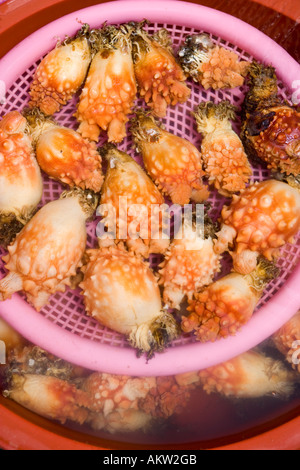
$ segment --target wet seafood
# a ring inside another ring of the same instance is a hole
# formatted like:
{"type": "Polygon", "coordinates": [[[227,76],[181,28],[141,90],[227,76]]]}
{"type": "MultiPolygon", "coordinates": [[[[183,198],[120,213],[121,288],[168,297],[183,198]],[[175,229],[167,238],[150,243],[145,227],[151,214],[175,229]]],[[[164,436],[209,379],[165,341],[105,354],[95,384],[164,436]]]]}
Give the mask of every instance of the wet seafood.
{"type": "Polygon", "coordinates": [[[238,192],[245,188],[252,174],[252,170],[249,163],[241,141],[237,134],[233,130],[230,120],[234,120],[236,116],[236,108],[227,101],[223,101],[218,104],[210,102],[200,104],[195,110],[194,115],[197,125],[197,129],[199,133],[203,134],[203,139],[201,147],[201,152],[207,176],[209,177],[209,183],[214,185],[217,190],[223,195],[227,197],[232,195],[232,193],[238,192]]]}
{"type": "Polygon", "coordinates": [[[182,319],[181,327],[184,332],[194,332],[198,341],[204,342],[213,341],[222,338],[226,338],[231,335],[235,335],[250,319],[267,284],[278,275],[278,269],[270,262],[262,258],[257,267],[251,274],[243,275],[236,273],[232,273],[223,277],[210,285],[201,292],[195,294],[193,299],[189,303],[188,311],[192,313],[182,319]]]}
{"type": "Polygon", "coordinates": [[[190,393],[199,383],[199,379],[196,373],[191,373],[187,374],[183,374],[175,376],[168,376],[156,377],[156,387],[150,390],[150,393],[139,402],[142,409],[156,418],[165,420],[176,414],[182,413],[188,404],[190,397],[190,393]]]}
{"type": "Polygon", "coordinates": [[[89,414],[88,407],[90,402],[89,397],[84,391],[78,389],[72,381],[73,368],[70,364],[47,353],[36,346],[28,346],[24,348],[11,351],[8,357],[8,364],[5,370],[5,379],[6,387],[2,394],[15,401],[26,408],[40,415],[50,419],[58,420],[63,424],[68,420],[83,424],[86,420],[89,414]]]}
{"type": "Polygon", "coordinates": [[[85,137],[97,141],[101,130],[108,131],[108,142],[121,142],[126,135],[126,130],[125,126],[136,95],[136,84],[131,51],[130,30],[123,27],[119,28],[112,26],[105,26],[97,32],[98,38],[96,43],[98,51],[92,61],[86,82],[81,95],[76,115],[80,125],[78,131],[85,137]]]}
{"type": "Polygon", "coordinates": [[[146,352],[149,358],[156,351],[160,351],[164,349],[167,343],[174,339],[178,334],[178,327],[173,316],[162,310],[162,304],[157,279],[146,263],[140,258],[128,253],[119,243],[118,247],[112,247],[87,251],[91,261],[83,268],[84,274],[84,281],[79,285],[82,289],[87,313],[92,316],[105,326],[127,336],[131,345],[142,352],[146,352]]]}
{"type": "Polygon", "coordinates": [[[224,363],[218,365],[199,372],[199,376],[204,389],[208,394],[213,393],[219,393],[227,397],[246,398],[257,398],[269,395],[277,396],[285,398],[290,396],[294,390],[294,374],[286,369],[283,363],[255,350],[252,350],[224,363]]]}
{"type": "Polygon", "coordinates": [[[250,68],[250,89],[245,99],[243,107],[243,117],[241,137],[245,146],[248,155],[266,163],[268,168],[274,170],[279,171],[284,174],[299,177],[300,173],[300,114],[299,109],[295,106],[290,106],[288,102],[281,100],[278,94],[278,86],[276,73],[274,68],[270,66],[266,66],[254,62],[250,68]]]}
{"type": "Polygon", "coordinates": [[[93,428],[98,430],[103,428],[113,433],[117,431],[128,432],[142,429],[146,430],[158,420],[167,420],[170,416],[182,412],[190,397],[189,391],[193,386],[190,380],[188,384],[178,384],[176,378],[172,377],[137,377],[121,376],[106,374],[94,373],[84,381],[82,389],[90,395],[91,405],[90,404],[91,413],[89,420],[93,428]]]}
{"type": "Polygon", "coordinates": [[[144,98],[147,105],[153,109],[154,114],[158,117],[165,117],[168,105],[174,105],[186,102],[190,95],[190,90],[185,83],[186,76],[184,74],[180,65],[175,58],[171,45],[171,40],[166,29],[161,29],[151,36],[144,29],[145,22],[129,24],[133,27],[132,39],[133,49],[134,69],[140,95],[144,98]]]}
{"type": "Polygon", "coordinates": [[[214,228],[211,222],[204,221],[206,233],[202,234],[197,233],[195,225],[192,220],[185,218],[183,229],[184,232],[182,238],[174,239],[169,248],[166,254],[164,262],[160,266],[160,284],[164,287],[163,296],[164,302],[172,308],[180,309],[180,305],[185,297],[191,300],[194,293],[212,282],[214,277],[221,269],[220,256],[215,253],[213,244],[214,228]]]}
{"type": "Polygon", "coordinates": [[[209,195],[207,187],[202,181],[203,172],[201,155],[195,146],[185,139],[172,134],[164,130],[159,126],[151,115],[147,114],[140,110],[132,121],[131,131],[138,149],[142,154],[146,170],[162,192],[169,196],[174,204],[188,204],[191,199],[197,202],[201,202],[207,199],[209,195]]]}
{"type": "Polygon", "coordinates": [[[10,352],[4,376],[5,384],[4,396],[9,397],[27,408],[47,418],[58,420],[63,423],[67,420],[75,421],[81,424],[86,423],[96,430],[102,429],[111,433],[120,432],[133,432],[137,430],[147,430],[153,424],[165,421],[175,414],[180,414],[187,405],[190,398],[190,392],[200,381],[197,373],[182,374],[175,377],[133,377],[94,372],[76,377],[76,367],[42,350],[36,346],[28,346],[22,349],[14,350],[10,352]]]}
{"type": "Polygon", "coordinates": [[[262,182],[253,184],[241,192],[240,196],[234,195],[230,206],[224,206],[221,217],[221,231],[217,234],[218,238],[215,244],[215,253],[222,253],[227,250],[229,246],[233,245],[232,257],[235,271],[245,274],[249,273],[256,267],[257,259],[260,254],[271,260],[278,257],[280,253],[279,248],[288,243],[294,243],[294,237],[300,228],[300,191],[285,183],[274,180],[267,180],[262,182]]]}
{"type": "Polygon", "coordinates": [[[238,55],[232,51],[228,50],[221,46],[214,44],[209,35],[202,33],[187,36],[183,44],[180,48],[178,54],[179,60],[184,71],[188,76],[192,77],[195,82],[200,83],[206,89],[211,88],[215,89],[230,88],[234,88],[243,85],[245,77],[247,74],[250,63],[247,61],[239,61],[238,55]]]}
{"type": "Polygon", "coordinates": [[[36,156],[41,169],[51,177],[71,187],[76,186],[82,189],[89,189],[95,192],[99,192],[103,183],[102,164],[102,160],[95,143],[83,138],[80,134],[71,129],[61,126],[35,109],[29,113],[25,113],[35,145],[36,156]]]}
{"type": "Polygon", "coordinates": [[[153,425],[153,420],[151,416],[142,411],[134,409],[125,409],[121,407],[112,410],[111,412],[103,413],[89,413],[87,421],[90,426],[95,430],[105,430],[112,434],[118,432],[125,433],[139,431],[146,431],[153,425]]]}
{"type": "Polygon", "coordinates": [[[53,355],[34,345],[29,344],[22,348],[16,348],[9,353],[8,358],[8,368],[6,371],[8,381],[12,373],[17,373],[22,375],[26,374],[52,376],[62,380],[70,381],[73,377],[73,372],[76,367],[63,360],[58,358],[53,355]]]}
{"type": "Polygon", "coordinates": [[[27,130],[26,119],[17,111],[12,111],[5,115],[0,122],[0,161],[1,165],[0,186],[0,244],[7,245],[14,239],[16,235],[30,219],[42,197],[43,189],[42,179],[40,170],[33,153],[32,142],[26,131],[27,130]]]}
{"type": "Polygon", "coordinates": [[[292,365],[292,367],[300,372],[300,311],[295,315],[272,336],[272,340],[279,351],[285,356],[287,361],[292,365]]]}
{"type": "Polygon", "coordinates": [[[88,403],[88,399],[85,393],[78,389],[72,384],[52,376],[28,374],[24,375],[13,373],[10,379],[9,388],[4,391],[4,395],[30,410],[44,417],[60,421],[63,425],[68,419],[83,425],[87,418],[89,413],[85,407],[88,403]]]}
{"type": "Polygon", "coordinates": [[[113,214],[107,212],[105,220],[108,225],[108,232],[113,229],[116,223],[116,232],[111,235],[113,239],[108,239],[105,233],[100,239],[100,246],[106,246],[109,244],[114,244],[114,240],[124,240],[128,248],[136,253],[148,258],[150,253],[164,253],[167,249],[169,245],[169,239],[163,238],[163,220],[160,215],[154,211],[156,205],[159,213],[159,206],[164,205],[164,198],[155,185],[140,166],[130,156],[111,145],[107,145],[101,149],[101,153],[108,161],[108,167],[104,183],[102,189],[101,206],[115,209],[113,214]]]}
{"type": "Polygon", "coordinates": [[[41,62],[36,71],[30,87],[30,93],[31,99],[29,105],[31,108],[38,107],[41,111],[47,115],[52,115],[60,110],[72,97],[78,90],[84,81],[92,58],[92,53],[89,41],[90,32],[88,25],[84,25],[74,38],[67,38],[64,42],[59,42],[55,48],[47,54],[41,62]]]}
{"type": "Polygon", "coordinates": [[[88,420],[91,426],[95,429],[105,429],[112,433],[119,431],[124,432],[132,432],[141,429],[145,430],[154,422],[151,414],[144,412],[139,405],[140,400],[146,397],[151,389],[155,388],[156,383],[155,378],[133,378],[126,376],[119,376],[107,374],[93,373],[84,382],[82,389],[89,394],[91,403],[90,408],[91,412],[88,420]]]}
{"type": "Polygon", "coordinates": [[[8,299],[12,294],[21,290],[25,292],[29,302],[38,310],[47,304],[50,295],[59,291],[64,292],[71,282],[70,277],[76,274],[76,270],[81,264],[81,260],[85,251],[87,235],[85,221],[91,217],[96,209],[97,199],[93,194],[84,192],[78,189],[74,189],[63,193],[60,199],[44,205],[19,234],[13,244],[8,247],[8,255],[3,257],[6,269],[10,272],[0,282],[0,300],[8,299]]]}

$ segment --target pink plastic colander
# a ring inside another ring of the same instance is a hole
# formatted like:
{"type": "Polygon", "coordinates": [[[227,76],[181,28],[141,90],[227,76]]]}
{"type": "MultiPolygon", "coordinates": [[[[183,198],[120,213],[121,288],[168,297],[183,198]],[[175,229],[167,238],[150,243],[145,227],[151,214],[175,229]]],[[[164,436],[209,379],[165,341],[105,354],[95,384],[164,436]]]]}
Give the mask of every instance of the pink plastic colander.
{"type": "MultiPolygon", "coordinates": [[[[50,303],[39,313],[29,306],[22,295],[17,294],[10,300],[0,304],[0,315],[31,342],[64,359],[90,369],[110,373],[148,376],[171,375],[209,367],[229,359],[252,348],[270,336],[295,314],[300,305],[299,285],[300,281],[300,238],[296,244],[285,246],[278,262],[282,275],[269,285],[250,322],[234,337],[212,343],[203,344],[197,343],[192,335],[183,335],[175,341],[162,353],[157,354],[148,363],[144,357],[139,358],[123,336],[102,326],[86,315],[80,291],[67,290],[52,297],[50,303]]],[[[171,0],[165,1],[137,2],[128,0],[98,5],[81,10],[54,21],[25,39],[0,61],[0,85],[6,92],[5,100],[0,109],[2,115],[13,109],[22,110],[28,101],[29,85],[40,59],[55,46],[57,39],[73,35],[80,27],[79,22],[88,24],[92,27],[98,27],[105,22],[117,24],[130,21],[140,21],[146,18],[151,21],[148,31],[152,32],[162,27],[166,28],[172,36],[174,47],[178,47],[186,35],[204,31],[210,34],[214,42],[238,53],[241,59],[255,59],[275,66],[280,81],[279,86],[281,98],[290,99],[294,91],[293,87],[300,76],[300,67],[284,50],[269,38],[251,26],[233,17],[215,10],[189,3],[171,0]]],[[[201,139],[195,128],[191,112],[196,104],[202,101],[212,100],[216,102],[225,99],[240,107],[247,87],[220,91],[205,90],[189,81],[192,92],[189,101],[183,105],[170,108],[164,122],[166,129],[173,133],[186,138],[199,147],[201,139]]],[[[60,124],[76,129],[77,124],[73,116],[77,97],[55,116],[60,124]]],[[[43,203],[57,198],[63,189],[61,185],[45,177],[43,203]]],[[[225,200],[216,193],[212,193],[210,200],[212,207],[211,216],[215,219],[219,216],[225,200]]],[[[253,180],[260,181],[269,177],[269,172],[261,167],[255,166],[253,180]]],[[[88,225],[88,247],[96,246],[95,222],[88,225]]],[[[119,148],[137,158],[132,149],[132,140],[130,134],[119,148]]],[[[152,257],[152,267],[156,267],[161,258],[152,257]]],[[[223,274],[231,269],[225,259],[223,274]]],[[[6,273],[1,261],[0,266],[1,276],[6,273]]]]}

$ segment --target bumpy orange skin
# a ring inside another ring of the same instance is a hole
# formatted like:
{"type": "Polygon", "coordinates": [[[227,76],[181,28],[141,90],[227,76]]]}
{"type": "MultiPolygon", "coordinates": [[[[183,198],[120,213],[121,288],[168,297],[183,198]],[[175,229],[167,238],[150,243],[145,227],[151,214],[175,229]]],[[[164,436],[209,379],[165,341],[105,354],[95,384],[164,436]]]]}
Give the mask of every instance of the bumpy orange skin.
{"type": "Polygon", "coordinates": [[[249,181],[252,171],[243,147],[241,142],[237,135],[232,131],[225,132],[220,135],[216,136],[212,134],[203,139],[201,150],[203,160],[206,172],[209,178],[209,183],[214,185],[217,190],[223,195],[227,197],[232,195],[232,193],[238,192],[244,189],[249,181]]]}
{"type": "Polygon", "coordinates": [[[148,353],[148,358],[152,357],[154,351],[162,351],[168,343],[178,336],[178,326],[173,316],[162,309],[161,298],[157,278],[148,265],[140,258],[125,250],[123,246],[119,246],[87,251],[89,262],[83,269],[84,273],[84,279],[80,286],[83,292],[87,314],[92,316],[103,325],[122,334],[126,335],[131,345],[139,351],[148,353]]]}
{"type": "Polygon", "coordinates": [[[88,251],[89,261],[87,265],[83,267],[84,279],[80,286],[83,291],[87,313],[95,318],[104,325],[123,334],[129,335],[134,327],[153,320],[160,315],[161,307],[161,300],[157,280],[147,264],[139,258],[128,252],[120,246],[105,248],[88,251]]]}
{"type": "Polygon", "coordinates": [[[100,191],[104,178],[102,172],[102,160],[97,150],[95,143],[89,141],[73,130],[57,126],[54,126],[42,134],[38,140],[36,146],[36,156],[40,166],[49,176],[62,182],[72,187],[75,186],[85,189],[90,189],[96,192],[100,191]]]}
{"type": "Polygon", "coordinates": [[[160,128],[150,119],[145,118],[145,127],[143,124],[143,116],[137,126],[138,130],[135,134],[135,140],[139,149],[142,154],[146,170],[161,191],[165,194],[170,197],[173,203],[182,205],[188,204],[192,198],[195,202],[202,202],[208,198],[209,194],[207,187],[202,181],[202,177],[205,173],[202,169],[202,159],[200,153],[195,146],[185,139],[172,134],[160,128]],[[150,129],[156,137],[152,139],[142,137],[142,133],[150,135],[150,129]]]}
{"type": "Polygon", "coordinates": [[[209,394],[214,393],[218,393],[227,397],[244,398],[257,398],[269,395],[287,397],[294,391],[294,375],[287,370],[282,363],[257,351],[252,350],[226,362],[201,371],[199,371],[199,377],[205,391],[209,394]]]}
{"type": "Polygon", "coordinates": [[[0,124],[0,128],[1,130],[9,135],[20,133],[23,133],[26,127],[26,119],[17,111],[12,111],[8,113],[1,119],[0,124]]]}
{"type": "MultiPolygon", "coordinates": [[[[103,413],[103,427],[114,429],[115,416],[119,415],[122,426],[122,431],[130,430],[134,427],[137,429],[148,425],[156,419],[167,419],[175,414],[181,413],[188,402],[190,397],[190,390],[195,386],[191,383],[184,385],[178,384],[175,377],[160,377],[156,378],[152,377],[139,377],[119,376],[107,374],[94,373],[87,378],[83,384],[82,389],[89,394],[91,403],[90,410],[96,414],[103,413]]],[[[97,424],[96,418],[92,415],[92,424],[97,424]]],[[[100,421],[98,420],[98,428],[100,421]]]]}
{"type": "Polygon", "coordinates": [[[0,163],[1,167],[0,178],[0,243],[6,246],[13,241],[17,233],[21,230],[24,225],[32,216],[36,208],[42,197],[43,189],[43,183],[40,170],[33,152],[32,141],[26,131],[26,120],[18,111],[12,111],[5,115],[0,122],[0,163]]]}
{"type": "Polygon", "coordinates": [[[250,320],[258,301],[258,297],[252,293],[250,287],[240,274],[231,274],[212,284],[202,292],[194,294],[194,299],[190,301],[188,309],[191,313],[187,317],[183,317],[181,327],[184,332],[189,332],[194,331],[197,340],[203,342],[214,341],[221,338],[226,338],[230,335],[235,335],[240,328],[250,320]]]}
{"type": "Polygon", "coordinates": [[[101,205],[108,204],[114,207],[116,216],[117,228],[116,240],[124,240],[129,249],[136,253],[148,258],[150,253],[164,253],[167,249],[169,245],[169,240],[165,240],[161,238],[162,224],[162,218],[158,215],[156,216],[152,210],[152,206],[160,206],[165,203],[163,196],[155,185],[140,166],[130,157],[125,154],[118,153],[116,157],[112,154],[102,189],[101,205]],[[136,239],[132,238],[130,231],[131,226],[137,218],[141,219],[140,232],[136,239]],[[127,207],[127,213],[125,205],[120,211],[120,198],[126,199],[127,207]],[[142,205],[141,211],[137,208],[133,211],[133,205],[142,205]],[[147,215],[143,213],[144,207],[147,211],[147,215]]]}
{"type": "Polygon", "coordinates": [[[263,255],[270,261],[279,255],[279,248],[288,242],[293,244],[294,238],[300,227],[300,195],[297,190],[284,183],[274,180],[268,180],[263,182],[253,184],[241,192],[240,196],[234,196],[231,206],[224,206],[221,216],[222,227],[215,245],[215,252],[221,253],[227,250],[229,245],[233,245],[233,257],[235,270],[245,275],[255,268],[258,255],[263,255]]]}
{"type": "Polygon", "coordinates": [[[156,377],[156,387],[153,387],[145,398],[143,397],[140,401],[140,406],[145,412],[158,419],[167,419],[175,414],[179,414],[183,412],[185,407],[187,406],[190,398],[190,392],[194,387],[193,381],[186,384],[181,384],[177,378],[171,376],[169,377],[156,377]]]}
{"type": "Polygon", "coordinates": [[[22,187],[24,184],[23,180],[25,172],[26,179],[31,180],[31,185],[35,187],[40,180],[40,175],[37,169],[36,162],[33,156],[31,140],[25,132],[26,124],[26,120],[18,111],[13,111],[4,116],[0,123],[0,148],[1,176],[5,176],[8,182],[13,182],[17,187],[18,183],[22,187]]]}
{"type": "Polygon", "coordinates": [[[90,395],[91,399],[90,410],[97,412],[103,412],[103,410],[112,412],[119,408],[124,409],[139,409],[139,401],[143,398],[145,398],[152,388],[155,388],[156,384],[156,378],[146,378],[140,377],[138,378],[126,376],[118,376],[109,374],[93,373],[83,383],[82,389],[90,395]]]}
{"type": "Polygon", "coordinates": [[[200,83],[206,89],[211,88],[215,89],[230,88],[234,88],[243,85],[245,75],[246,77],[250,64],[248,61],[239,61],[238,55],[234,52],[217,45],[213,42],[209,35],[205,33],[197,34],[187,35],[178,52],[179,59],[185,73],[192,78],[195,82],[200,83]]]}
{"type": "Polygon", "coordinates": [[[258,157],[266,163],[268,168],[274,170],[278,170],[288,175],[298,176],[300,173],[300,112],[295,108],[287,106],[280,106],[276,107],[270,107],[266,109],[262,109],[260,113],[260,120],[263,121],[264,117],[274,112],[274,116],[268,127],[257,135],[252,136],[250,130],[245,127],[244,136],[253,147],[256,155],[258,157]]]}
{"type": "Polygon", "coordinates": [[[28,301],[39,311],[48,301],[51,294],[59,291],[64,292],[67,286],[71,284],[70,278],[76,274],[76,270],[80,266],[86,245],[86,238],[85,215],[82,211],[78,200],[74,198],[69,198],[61,200],[53,201],[39,210],[35,215],[18,235],[14,243],[8,247],[8,255],[2,257],[9,274],[0,281],[1,300],[8,298],[15,292],[22,290],[26,293],[28,301]]]}
{"type": "Polygon", "coordinates": [[[210,101],[201,103],[196,108],[193,114],[195,118],[198,132],[203,135],[201,146],[201,153],[206,173],[209,179],[209,183],[215,186],[219,193],[226,197],[230,197],[233,193],[238,192],[245,188],[252,174],[251,168],[241,140],[233,130],[231,122],[236,119],[236,109],[228,100],[224,100],[217,104],[210,101]]]}
{"type": "Polygon", "coordinates": [[[85,37],[80,37],[66,44],[59,45],[46,55],[36,70],[34,78],[30,88],[31,99],[29,105],[31,108],[38,107],[45,115],[52,115],[57,112],[68,102],[81,86],[86,76],[91,59],[91,54],[88,42],[85,37]]]}
{"type": "Polygon", "coordinates": [[[97,141],[99,137],[101,129],[108,132],[108,142],[121,142],[126,135],[125,125],[128,120],[128,114],[130,114],[136,94],[136,84],[130,48],[123,50],[118,49],[107,51],[98,52],[92,62],[80,99],[76,116],[80,123],[79,130],[82,136],[97,141]]]}
{"type": "Polygon", "coordinates": [[[299,363],[300,356],[297,352],[300,348],[300,311],[290,319],[282,328],[272,336],[272,340],[279,351],[285,356],[287,360],[292,366],[296,370],[300,373],[300,363],[299,363]]]}
{"type": "Polygon", "coordinates": [[[165,420],[175,414],[181,413],[187,405],[193,385],[179,385],[174,377],[164,377],[152,378],[120,376],[106,374],[94,373],[86,379],[83,385],[83,389],[89,394],[91,403],[90,408],[91,412],[89,418],[89,422],[94,429],[104,429],[112,433],[117,431],[122,432],[127,432],[147,429],[156,422],[154,420],[165,420]]]}
{"type": "Polygon", "coordinates": [[[68,419],[81,424],[85,422],[89,413],[87,407],[89,404],[89,398],[86,393],[78,389],[72,384],[60,379],[50,376],[29,374],[21,375],[13,374],[11,382],[11,386],[8,395],[10,398],[26,408],[47,418],[57,420],[64,424],[68,419]]]}
{"type": "Polygon", "coordinates": [[[202,64],[198,69],[199,73],[198,80],[205,89],[214,88],[212,89],[233,88],[243,85],[244,79],[247,74],[249,62],[245,61],[239,61],[237,54],[217,45],[209,54],[207,61],[202,64]]]}
{"type": "Polygon", "coordinates": [[[180,66],[171,52],[165,47],[160,44],[156,41],[146,37],[147,44],[149,48],[148,52],[142,52],[134,67],[136,77],[139,88],[140,95],[143,96],[148,106],[152,108],[155,115],[162,118],[166,115],[167,106],[186,102],[190,95],[190,90],[184,82],[186,78],[180,66]]]}
{"type": "Polygon", "coordinates": [[[174,240],[170,246],[160,270],[160,283],[164,287],[163,298],[164,302],[172,308],[180,309],[180,305],[185,295],[190,300],[195,292],[199,291],[202,287],[211,283],[215,274],[220,271],[221,267],[220,262],[220,257],[214,253],[213,246],[213,242],[211,238],[205,240],[191,241],[184,239],[174,240]]]}
{"type": "Polygon", "coordinates": [[[108,412],[106,413],[90,412],[88,422],[92,429],[96,431],[103,430],[112,434],[117,432],[122,433],[126,433],[140,431],[146,431],[152,426],[152,417],[142,411],[130,408],[129,409],[121,408],[116,409],[110,412],[108,407],[108,412]]]}

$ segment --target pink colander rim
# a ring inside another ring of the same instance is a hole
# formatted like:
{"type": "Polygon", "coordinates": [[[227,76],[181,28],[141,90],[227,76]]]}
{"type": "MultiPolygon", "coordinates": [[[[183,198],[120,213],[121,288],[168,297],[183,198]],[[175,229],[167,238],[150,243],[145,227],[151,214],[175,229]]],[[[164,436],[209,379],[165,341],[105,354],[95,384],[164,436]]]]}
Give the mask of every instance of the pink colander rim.
{"type": "MultiPolygon", "coordinates": [[[[196,343],[168,348],[164,353],[160,353],[147,362],[144,357],[137,358],[135,350],[105,345],[77,336],[52,323],[34,310],[17,295],[0,305],[0,315],[27,339],[55,355],[73,363],[89,369],[110,373],[143,376],[173,375],[206,368],[228,360],[254,347],[269,337],[296,313],[300,305],[300,265],[299,263],[279,292],[264,306],[236,336],[213,343],[200,344],[196,343]]],[[[250,25],[227,14],[202,6],[174,0],[145,2],[126,1],[112,2],[93,6],[67,15],[45,26],[28,37],[7,54],[0,62],[0,77],[8,89],[24,71],[55,45],[57,37],[64,38],[66,34],[71,36],[78,28],[78,18],[94,27],[106,21],[110,23],[122,23],[128,21],[140,21],[146,18],[153,23],[164,24],[174,24],[208,31],[232,43],[256,57],[257,60],[273,65],[276,69],[279,77],[292,92],[293,82],[300,79],[300,66],[287,52],[268,37],[250,25]]]]}

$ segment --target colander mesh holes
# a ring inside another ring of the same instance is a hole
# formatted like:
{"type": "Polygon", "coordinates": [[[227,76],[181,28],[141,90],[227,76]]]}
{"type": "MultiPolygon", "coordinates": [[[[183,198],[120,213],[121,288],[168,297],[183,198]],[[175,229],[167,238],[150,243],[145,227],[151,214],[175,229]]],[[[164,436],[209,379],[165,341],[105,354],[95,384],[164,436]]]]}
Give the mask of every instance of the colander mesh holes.
{"type": "MultiPolygon", "coordinates": [[[[65,293],[58,293],[52,297],[49,304],[39,313],[59,327],[69,331],[78,336],[104,344],[108,344],[122,348],[127,348],[128,344],[123,336],[104,327],[94,320],[86,315],[82,297],[79,290],[73,291],[67,289],[65,293]]],[[[196,130],[196,126],[191,114],[195,106],[201,102],[210,100],[217,102],[226,99],[239,108],[242,104],[247,87],[245,86],[231,90],[205,90],[190,80],[191,96],[188,102],[169,108],[163,122],[167,130],[189,140],[199,148],[201,144],[201,138],[196,130]]],[[[264,305],[283,287],[285,282],[299,261],[300,253],[299,236],[296,245],[286,245],[282,251],[282,255],[278,261],[278,265],[281,269],[281,276],[269,285],[258,306],[257,310],[264,305]]],[[[22,111],[29,99],[28,93],[30,84],[39,61],[22,74],[8,91],[5,102],[1,109],[1,116],[12,110],[22,111]]],[[[169,30],[173,40],[174,48],[177,49],[187,34],[201,33],[193,28],[185,28],[175,25],[153,24],[148,26],[148,31],[152,33],[163,27],[169,30]]],[[[73,116],[75,111],[78,97],[74,97],[54,118],[62,125],[76,130],[78,124],[73,116]]],[[[50,201],[58,198],[63,189],[63,186],[44,175],[44,192],[41,206],[50,201]]],[[[219,216],[222,208],[226,200],[216,192],[212,192],[209,201],[212,207],[210,215],[215,221],[219,216]]],[[[215,36],[211,36],[214,42],[236,52],[242,60],[253,60],[250,55],[236,46],[215,36]]],[[[97,247],[96,234],[97,219],[93,222],[88,224],[88,248],[97,247]]],[[[141,164],[141,158],[134,152],[132,139],[130,134],[118,148],[132,155],[141,164]]],[[[257,166],[253,172],[253,181],[261,181],[269,178],[269,171],[257,166]]],[[[172,347],[185,345],[195,341],[192,335],[183,334],[180,338],[173,342],[172,347]]],[[[230,272],[231,266],[230,255],[224,255],[222,275],[230,272]]],[[[289,92],[282,83],[279,83],[279,92],[283,99],[287,99],[289,92]]],[[[152,256],[151,261],[152,268],[156,269],[161,261],[161,256],[152,256]]],[[[1,276],[5,275],[5,268],[1,260],[0,267],[1,276]]],[[[144,106],[144,101],[139,99],[135,105],[144,106]]],[[[239,131],[238,121],[234,126],[235,132],[239,131]]],[[[0,248],[0,254],[4,255],[5,251],[0,248]]],[[[99,144],[105,141],[104,136],[99,144]]]]}

